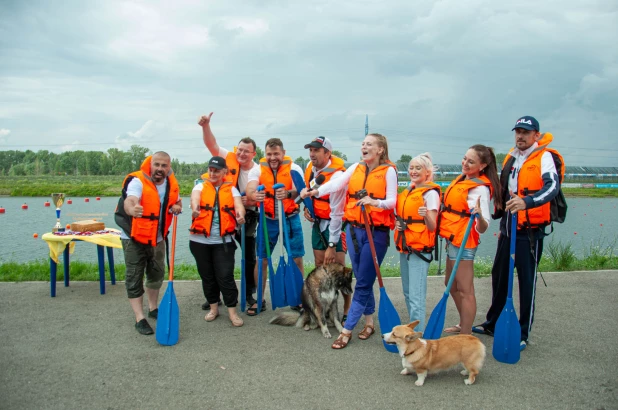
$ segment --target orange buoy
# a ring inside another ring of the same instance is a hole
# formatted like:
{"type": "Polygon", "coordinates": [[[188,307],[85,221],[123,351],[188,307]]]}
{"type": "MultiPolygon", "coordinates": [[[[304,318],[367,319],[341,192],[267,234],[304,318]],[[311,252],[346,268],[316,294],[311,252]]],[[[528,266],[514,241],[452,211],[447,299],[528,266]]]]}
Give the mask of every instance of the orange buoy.
{"type": "Polygon", "coordinates": [[[72,200],[70,199],[68,199],[67,202],[67,204],[72,204],[72,200]]]}
{"type": "Polygon", "coordinates": [[[100,201],[100,197],[96,197],[96,200],[99,201],[100,201]]]}
{"type": "Polygon", "coordinates": [[[0,208],[0,214],[4,214],[5,212],[5,208],[1,207],[0,208]]]}
{"type": "Polygon", "coordinates": [[[65,230],[70,230],[71,225],[69,224],[67,224],[65,228],[67,229],[65,230]]]}
{"type": "Polygon", "coordinates": [[[25,202],[21,207],[21,209],[26,210],[28,209],[28,206],[25,202]]]}
{"type": "Polygon", "coordinates": [[[38,238],[38,233],[34,233],[33,236],[33,238],[36,238],[34,239],[38,238]]]}
{"type": "Polygon", "coordinates": [[[84,201],[85,202],[89,202],[89,198],[85,198],[84,201]]]}
{"type": "Polygon", "coordinates": [[[45,207],[49,207],[50,206],[50,202],[48,201],[47,200],[44,204],[45,207]]]}

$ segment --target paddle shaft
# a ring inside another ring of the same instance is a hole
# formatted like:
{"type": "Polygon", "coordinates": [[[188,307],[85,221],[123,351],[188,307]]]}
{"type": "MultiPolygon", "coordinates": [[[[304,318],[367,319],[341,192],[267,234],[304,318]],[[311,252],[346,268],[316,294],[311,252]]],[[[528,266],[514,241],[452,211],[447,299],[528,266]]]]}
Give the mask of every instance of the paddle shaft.
{"type": "Polygon", "coordinates": [[[454,264],[448,283],[445,290],[444,295],[449,295],[451,287],[456,275],[459,264],[465,248],[465,244],[466,244],[470,233],[474,223],[474,221],[477,216],[476,214],[472,214],[468,223],[465,233],[454,264]]]}
{"type": "Polygon", "coordinates": [[[173,215],[172,241],[171,250],[170,262],[169,273],[169,281],[173,281],[174,271],[174,264],[175,254],[176,242],[177,220],[178,220],[177,215],[173,215]]]}
{"type": "Polygon", "coordinates": [[[512,294],[514,275],[515,258],[516,242],[517,218],[517,213],[511,213],[511,227],[510,250],[509,273],[508,293],[507,297],[512,299],[512,294]]]}
{"type": "Polygon", "coordinates": [[[361,203],[361,210],[363,215],[365,227],[370,247],[378,281],[380,289],[384,287],[381,274],[374,242],[370,227],[367,213],[365,207],[361,203]]]}

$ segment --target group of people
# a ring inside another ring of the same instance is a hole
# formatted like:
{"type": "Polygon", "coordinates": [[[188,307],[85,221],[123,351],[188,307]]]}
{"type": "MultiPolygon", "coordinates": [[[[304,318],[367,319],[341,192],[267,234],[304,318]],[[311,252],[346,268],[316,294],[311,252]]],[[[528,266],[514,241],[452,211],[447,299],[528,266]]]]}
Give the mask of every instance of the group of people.
{"type": "MultiPolygon", "coordinates": [[[[247,315],[256,316],[259,304],[264,311],[267,303],[255,299],[259,270],[263,273],[261,294],[264,294],[268,269],[267,253],[280,240],[280,217],[289,235],[288,254],[304,275],[304,243],[300,217],[299,199],[312,198],[313,214],[305,208],[303,216],[312,224],[311,241],[316,266],[334,262],[345,263],[345,253],[349,255],[356,281],[353,297],[344,295],[343,331],[331,346],[335,349],[345,348],[351,339],[353,330],[363,318],[363,327],[357,337],[364,341],[375,333],[374,314],[376,306],[373,288],[376,277],[374,258],[381,264],[392,239],[399,253],[403,291],[410,321],[419,320],[416,331],[424,331],[426,312],[426,279],[438,236],[445,239],[446,267],[445,284],[449,279],[459,252],[463,248],[451,292],[459,315],[459,323],[444,330],[448,333],[482,333],[491,335],[506,300],[509,272],[510,214],[518,213],[516,264],[519,279],[521,350],[526,347],[533,320],[537,265],[541,257],[546,226],[550,224],[550,202],[559,192],[560,182],[553,158],[547,147],[552,140],[551,133],[541,134],[538,120],[529,116],[520,117],[513,128],[516,146],[507,154],[500,176],[493,148],[478,144],[471,146],[463,156],[461,173],[441,195],[440,186],[433,182],[435,168],[430,152],[417,155],[409,163],[410,184],[399,194],[396,167],[389,157],[387,137],[377,133],[367,134],[361,145],[361,161],[346,168],[342,159],[334,156],[332,142],[321,135],[304,146],[309,151],[310,163],[304,171],[287,156],[281,139],[271,138],[265,143],[264,158],[254,163],[257,146],[252,138],[243,138],[232,151],[220,147],[210,127],[211,113],[199,119],[205,145],[212,155],[202,182],[194,187],[191,198],[190,250],[195,258],[205,297],[206,322],[218,318],[222,298],[233,326],[243,326],[243,321],[236,309],[239,293],[233,276],[236,241],[241,242],[239,226],[244,224],[247,315]],[[476,310],[473,261],[482,236],[492,219],[500,218],[500,235],[492,272],[492,303],[482,324],[473,327],[476,310]],[[301,175],[307,188],[302,189],[294,183],[294,173],[301,175]],[[465,230],[472,217],[474,223],[464,244],[465,230]],[[256,245],[257,229],[268,234],[256,245]],[[311,185],[320,175],[321,185],[311,185]],[[370,234],[365,228],[366,219],[371,227],[370,234]],[[375,256],[371,249],[370,240],[375,244],[375,256]],[[262,203],[264,216],[257,211],[262,203]],[[489,211],[493,199],[494,212],[489,211]]],[[[172,216],[182,210],[178,186],[171,170],[169,154],[158,152],[145,160],[140,170],[126,176],[118,212],[123,215],[122,240],[127,268],[126,290],[136,318],[136,329],[143,334],[154,333],[143,313],[142,300],[145,285],[149,308],[148,317],[156,319],[158,294],[164,271],[164,253],[163,238],[167,235],[172,216]]]]}

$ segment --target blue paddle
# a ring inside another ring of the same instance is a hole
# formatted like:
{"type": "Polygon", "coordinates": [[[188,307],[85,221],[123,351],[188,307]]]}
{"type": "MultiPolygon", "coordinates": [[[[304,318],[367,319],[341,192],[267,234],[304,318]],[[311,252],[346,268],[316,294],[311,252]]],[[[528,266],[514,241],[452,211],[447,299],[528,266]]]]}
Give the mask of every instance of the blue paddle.
{"type": "MultiPolygon", "coordinates": [[[[304,188],[306,188],[306,184],[304,179],[298,171],[292,170],[291,172],[291,176],[295,187],[299,193],[304,188]]],[[[302,199],[303,203],[308,210],[312,218],[315,218],[315,214],[314,212],[312,198],[307,196],[306,198],[302,199]]],[[[297,203],[298,203],[299,199],[296,199],[297,203]]]]}
{"type": "MultiPolygon", "coordinates": [[[[261,312],[263,297],[263,271],[262,258],[257,261],[258,265],[257,292],[257,306],[256,315],[261,312]]],[[[260,210],[260,225],[264,226],[264,231],[268,230],[265,226],[264,209],[264,204],[262,201],[259,206],[260,210]]],[[[268,239],[264,237],[263,231],[260,235],[259,228],[257,233],[258,237],[258,248],[260,241],[264,241],[268,239]]],[[[260,191],[264,190],[264,185],[259,185],[256,190],[260,191]]],[[[270,254],[267,251],[267,256],[270,260],[270,254]]],[[[272,297],[272,288],[271,290],[271,299],[272,297]]]]}
{"type": "Polygon", "coordinates": [[[289,233],[288,225],[284,222],[282,240],[285,239],[285,245],[288,258],[285,274],[286,297],[286,301],[289,306],[300,306],[302,302],[301,294],[304,282],[303,274],[291,256],[290,234],[289,233]]]}
{"type": "MultiPolygon", "coordinates": [[[[396,326],[400,325],[401,321],[399,315],[391,301],[387,295],[384,286],[381,274],[374,242],[365,206],[361,204],[361,210],[363,215],[365,227],[377,277],[379,283],[380,295],[378,314],[378,318],[382,334],[388,333],[396,326]]],[[[397,345],[386,344],[383,339],[383,344],[386,350],[393,353],[398,353],[397,345]]],[[[354,229],[352,226],[350,229],[354,229]]]]}
{"type": "Polygon", "coordinates": [[[177,224],[177,216],[173,215],[173,221],[172,238],[171,253],[169,269],[169,279],[166,291],[163,298],[160,303],[156,329],[156,339],[159,344],[167,346],[175,345],[179,339],[179,308],[174,291],[173,284],[174,265],[177,224]]]}
{"type": "Polygon", "coordinates": [[[451,275],[442,298],[431,314],[425,329],[423,336],[423,338],[428,340],[439,339],[442,334],[444,326],[447,302],[448,300],[451,287],[456,275],[459,264],[467,241],[475,219],[477,215],[476,214],[472,214],[469,221],[451,273],[451,275]]]}
{"type": "Polygon", "coordinates": [[[494,341],[492,353],[494,358],[501,363],[514,364],[518,362],[520,358],[520,351],[521,329],[515,310],[512,297],[512,292],[514,277],[515,254],[516,244],[517,213],[511,213],[511,223],[510,252],[509,273],[508,292],[505,305],[496,323],[494,334],[494,341]]]}
{"type": "MultiPolygon", "coordinates": [[[[297,306],[300,304],[296,295],[293,269],[290,265],[290,255],[285,245],[286,233],[284,225],[285,214],[282,200],[278,200],[279,216],[279,233],[281,244],[281,253],[278,266],[275,275],[277,283],[282,282],[283,284],[285,295],[285,306],[297,306]],[[285,253],[288,253],[288,261],[285,260],[285,253]]],[[[280,183],[273,185],[273,190],[276,190],[285,186],[280,183]]]]}

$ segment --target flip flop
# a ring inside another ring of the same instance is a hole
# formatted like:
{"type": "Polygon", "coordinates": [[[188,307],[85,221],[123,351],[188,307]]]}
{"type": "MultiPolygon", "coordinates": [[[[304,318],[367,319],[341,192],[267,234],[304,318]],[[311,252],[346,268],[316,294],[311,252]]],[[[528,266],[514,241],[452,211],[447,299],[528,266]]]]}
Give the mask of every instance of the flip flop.
{"type": "Polygon", "coordinates": [[[445,333],[455,334],[459,334],[461,332],[461,328],[459,324],[457,324],[444,330],[445,333]]]}
{"type": "Polygon", "coordinates": [[[491,330],[487,329],[482,325],[475,325],[477,326],[473,326],[471,330],[472,330],[473,333],[482,334],[490,336],[494,336],[494,334],[491,330]]]}

